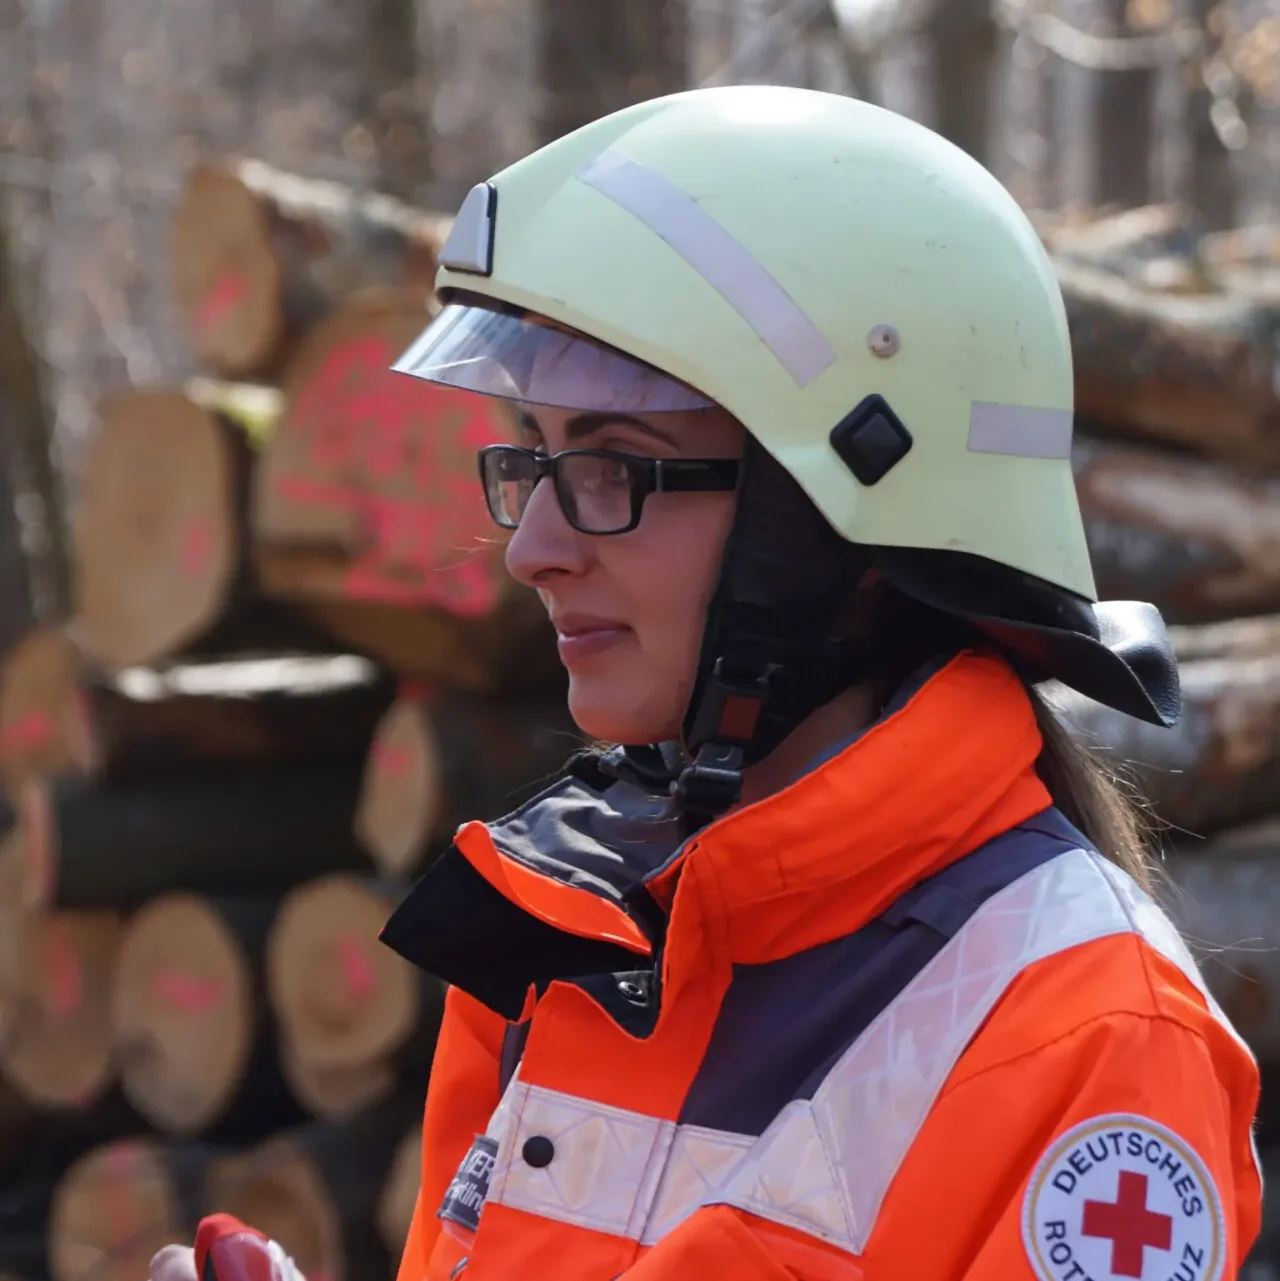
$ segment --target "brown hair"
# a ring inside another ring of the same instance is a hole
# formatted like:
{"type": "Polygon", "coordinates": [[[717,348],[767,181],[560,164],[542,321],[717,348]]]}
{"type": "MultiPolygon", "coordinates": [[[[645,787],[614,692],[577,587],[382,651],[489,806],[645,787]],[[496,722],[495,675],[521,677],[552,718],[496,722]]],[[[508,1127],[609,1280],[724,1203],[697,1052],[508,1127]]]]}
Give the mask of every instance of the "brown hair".
{"type": "MultiPolygon", "coordinates": [[[[1134,789],[1085,745],[1076,740],[1043,695],[1020,671],[1044,743],[1036,767],[1057,808],[1100,852],[1132,876],[1146,890],[1152,889],[1152,866],[1149,855],[1147,812],[1134,789]]],[[[998,647],[974,625],[912,600],[881,580],[859,590],[850,629],[859,653],[859,669],[868,673],[878,713],[913,671],[934,656],[967,649],[998,652],[998,647]]]]}

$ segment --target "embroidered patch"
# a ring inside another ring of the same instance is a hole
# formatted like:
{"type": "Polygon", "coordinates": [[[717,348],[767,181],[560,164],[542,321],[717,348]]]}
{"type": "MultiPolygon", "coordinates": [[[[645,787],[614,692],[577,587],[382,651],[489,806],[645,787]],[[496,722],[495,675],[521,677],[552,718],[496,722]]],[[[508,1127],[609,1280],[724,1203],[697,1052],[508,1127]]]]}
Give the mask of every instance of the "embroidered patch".
{"type": "Polygon", "coordinates": [[[1225,1261],[1224,1217],[1218,1193],[1202,1159],[1189,1144],[1169,1128],[1136,1114],[1099,1115],[1068,1130],[1051,1144],[1034,1172],[1024,1200],[1022,1228],[1024,1244],[1036,1275],[1044,1281],[1116,1281],[1125,1277],[1151,1281],[1220,1281],[1225,1261]]]}
{"type": "Polygon", "coordinates": [[[498,1139],[478,1134],[446,1192],[437,1215],[441,1220],[459,1225],[472,1235],[477,1231],[481,1212],[488,1194],[490,1181],[499,1147],[498,1139]]]}

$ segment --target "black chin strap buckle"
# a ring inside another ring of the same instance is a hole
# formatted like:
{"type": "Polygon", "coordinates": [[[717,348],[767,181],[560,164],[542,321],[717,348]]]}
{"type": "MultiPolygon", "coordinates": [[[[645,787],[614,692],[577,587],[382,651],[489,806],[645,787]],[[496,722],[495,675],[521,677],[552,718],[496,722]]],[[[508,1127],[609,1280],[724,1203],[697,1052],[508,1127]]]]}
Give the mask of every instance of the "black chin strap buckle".
{"type": "Polygon", "coordinates": [[[694,761],[686,766],[672,786],[672,793],[683,810],[699,816],[714,817],[736,805],[741,798],[742,782],[743,750],[739,747],[712,742],[700,748],[694,761]]]}
{"type": "Polygon", "coordinates": [[[777,666],[771,664],[758,674],[730,672],[723,657],[717,660],[704,688],[688,739],[696,754],[693,762],[684,768],[671,791],[685,810],[714,817],[737,804],[741,797],[743,764],[757,729],[777,666]]]}

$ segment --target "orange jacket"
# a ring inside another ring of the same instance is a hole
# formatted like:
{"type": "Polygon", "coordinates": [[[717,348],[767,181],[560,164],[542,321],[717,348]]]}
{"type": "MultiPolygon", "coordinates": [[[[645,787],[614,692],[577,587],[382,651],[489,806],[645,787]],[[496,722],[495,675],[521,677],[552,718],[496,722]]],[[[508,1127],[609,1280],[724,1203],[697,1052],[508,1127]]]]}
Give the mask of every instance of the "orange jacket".
{"type": "Polygon", "coordinates": [[[836,1281],[1232,1279],[1259,1229],[1261,1188],[1251,1134],[1259,1081],[1253,1059],[1207,994],[1194,964],[1165,916],[1125,874],[1100,858],[1056,812],[1033,767],[1041,745],[1028,699],[1001,660],[964,653],[932,674],[859,739],[776,796],[722,818],[682,845],[655,802],[627,784],[568,778],[500,824],[468,824],[387,926],[387,942],[452,984],[426,1105],[421,1192],[398,1281],[614,1281],[836,1281]]]}

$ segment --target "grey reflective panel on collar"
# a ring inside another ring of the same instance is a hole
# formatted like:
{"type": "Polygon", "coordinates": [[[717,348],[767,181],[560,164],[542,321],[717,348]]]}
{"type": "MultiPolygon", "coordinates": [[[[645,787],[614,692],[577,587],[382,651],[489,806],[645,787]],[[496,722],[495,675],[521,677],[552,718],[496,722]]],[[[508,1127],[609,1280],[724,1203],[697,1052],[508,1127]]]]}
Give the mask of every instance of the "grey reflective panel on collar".
{"type": "Polygon", "coordinates": [[[497,191],[490,183],[481,183],[472,188],[463,201],[439,256],[439,263],[451,270],[484,276],[491,275],[496,217],[497,191]]]}

